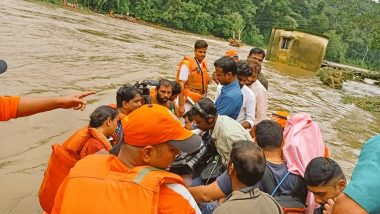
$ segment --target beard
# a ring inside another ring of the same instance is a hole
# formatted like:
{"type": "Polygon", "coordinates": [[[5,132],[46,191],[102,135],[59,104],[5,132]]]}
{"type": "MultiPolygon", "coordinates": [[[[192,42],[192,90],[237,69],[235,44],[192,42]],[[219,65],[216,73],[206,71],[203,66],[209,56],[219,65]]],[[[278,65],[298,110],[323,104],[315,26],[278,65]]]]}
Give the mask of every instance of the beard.
{"type": "Polygon", "coordinates": [[[163,97],[162,99],[159,95],[158,93],[157,96],[157,101],[160,103],[165,103],[170,99],[163,97]]]}

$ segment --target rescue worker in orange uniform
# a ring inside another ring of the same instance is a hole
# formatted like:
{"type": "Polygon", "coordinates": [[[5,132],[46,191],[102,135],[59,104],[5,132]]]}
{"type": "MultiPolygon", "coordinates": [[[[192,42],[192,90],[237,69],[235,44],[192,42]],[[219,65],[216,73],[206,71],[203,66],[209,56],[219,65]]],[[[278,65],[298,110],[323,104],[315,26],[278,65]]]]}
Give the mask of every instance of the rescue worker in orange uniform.
{"type": "Polygon", "coordinates": [[[43,181],[40,188],[39,194],[39,198],[41,206],[45,212],[50,213],[54,203],[55,194],[63,180],[68,174],[71,168],[81,159],[88,155],[97,153],[100,154],[108,154],[112,146],[108,140],[108,139],[116,130],[119,119],[118,115],[119,115],[118,111],[109,106],[99,106],[90,116],[90,124],[80,129],[61,145],[56,143],[52,147],[53,150],[49,160],[48,166],[45,172],[43,181]]]}
{"type": "Polygon", "coordinates": [[[149,104],[141,107],[130,114],[124,128],[124,142],[118,156],[97,154],[88,156],[78,162],[72,169],[61,185],[54,202],[53,213],[142,213],[147,214],[152,213],[200,213],[198,206],[187,189],[181,176],[166,171],[180,150],[189,154],[200,148],[201,138],[185,129],[170,111],[165,107],[154,104],[149,104]]]}
{"type": "Polygon", "coordinates": [[[73,95],[59,97],[41,98],[37,98],[14,96],[0,96],[0,121],[5,121],[16,118],[21,117],[28,116],[39,113],[56,109],[60,108],[67,109],[72,108],[76,110],[83,110],[87,104],[83,97],[97,93],[94,91],[87,91],[82,93],[73,95]]]}
{"type": "Polygon", "coordinates": [[[205,40],[198,40],[195,44],[194,52],[195,56],[194,57],[186,56],[183,59],[179,64],[176,76],[176,80],[181,86],[183,90],[179,96],[178,105],[179,115],[181,116],[187,111],[191,109],[192,105],[188,104],[186,106],[187,109],[185,109],[185,104],[189,101],[186,99],[190,98],[194,103],[199,101],[202,97],[206,95],[209,83],[211,79],[208,73],[208,67],[205,59],[208,46],[205,40]]]}

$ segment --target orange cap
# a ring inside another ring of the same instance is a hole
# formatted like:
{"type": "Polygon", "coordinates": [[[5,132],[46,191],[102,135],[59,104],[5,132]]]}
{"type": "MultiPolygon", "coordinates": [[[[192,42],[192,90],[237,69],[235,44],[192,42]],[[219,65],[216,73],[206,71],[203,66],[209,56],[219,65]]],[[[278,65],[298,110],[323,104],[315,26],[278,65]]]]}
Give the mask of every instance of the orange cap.
{"type": "Polygon", "coordinates": [[[238,53],[234,50],[227,50],[229,51],[225,52],[225,56],[234,57],[238,57],[238,53]]]}
{"type": "Polygon", "coordinates": [[[282,128],[284,128],[286,124],[288,116],[290,115],[288,111],[276,111],[276,112],[272,114],[272,120],[273,120],[279,124],[282,128]]]}
{"type": "Polygon", "coordinates": [[[201,142],[200,136],[196,135],[184,128],[177,118],[170,110],[163,106],[154,104],[147,104],[137,109],[128,115],[128,120],[123,127],[124,133],[124,142],[133,146],[142,146],[155,145],[163,143],[168,143],[180,150],[187,153],[191,153],[199,149],[201,142]]]}

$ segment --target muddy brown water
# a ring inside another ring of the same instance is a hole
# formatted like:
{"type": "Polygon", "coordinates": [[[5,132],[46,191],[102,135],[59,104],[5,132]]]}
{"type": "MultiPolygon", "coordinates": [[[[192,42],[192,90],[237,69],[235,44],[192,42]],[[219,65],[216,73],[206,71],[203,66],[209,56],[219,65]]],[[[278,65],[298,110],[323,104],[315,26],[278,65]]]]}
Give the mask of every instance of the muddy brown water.
{"type": "MultiPolygon", "coordinates": [[[[50,153],[52,144],[64,141],[76,130],[88,122],[88,116],[97,106],[114,102],[116,89],[125,83],[163,77],[173,79],[179,61],[183,55],[191,55],[194,42],[202,36],[154,28],[131,23],[101,15],[77,11],[52,5],[25,1],[9,0],[0,0],[0,58],[8,62],[8,71],[0,76],[0,94],[42,97],[68,94],[89,89],[97,90],[97,94],[88,99],[90,105],[83,111],[59,110],[6,122],[0,123],[0,213],[41,213],[37,196],[39,187],[50,153]]],[[[358,156],[361,145],[370,137],[380,132],[380,115],[364,111],[352,105],[341,103],[341,96],[346,94],[380,96],[379,87],[355,82],[345,83],[342,91],[335,90],[322,86],[312,73],[265,62],[263,71],[269,80],[269,112],[281,109],[289,110],[293,113],[306,112],[320,125],[324,139],[330,148],[331,156],[342,165],[346,174],[350,175],[358,156]]],[[[207,59],[211,70],[213,70],[212,63],[231,47],[224,41],[203,37],[209,44],[207,59]]],[[[245,58],[251,47],[245,46],[236,49],[240,54],[241,58],[245,58]]],[[[211,93],[217,88],[212,84],[211,93]]]]}

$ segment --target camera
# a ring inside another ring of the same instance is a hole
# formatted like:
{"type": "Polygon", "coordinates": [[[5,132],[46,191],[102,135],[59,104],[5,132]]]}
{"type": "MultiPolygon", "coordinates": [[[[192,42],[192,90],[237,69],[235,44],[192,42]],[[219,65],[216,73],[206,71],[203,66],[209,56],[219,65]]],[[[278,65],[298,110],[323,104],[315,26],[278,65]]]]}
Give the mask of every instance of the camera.
{"type": "Polygon", "coordinates": [[[220,174],[222,174],[225,168],[221,161],[220,155],[218,153],[214,143],[209,133],[207,131],[202,137],[202,146],[195,152],[190,154],[184,153],[176,157],[169,170],[171,172],[180,175],[187,175],[192,174],[193,177],[201,177],[202,182],[205,184],[216,179],[220,174]]]}
{"type": "Polygon", "coordinates": [[[134,85],[134,86],[142,91],[142,93],[141,95],[144,100],[144,104],[151,104],[150,92],[150,88],[147,86],[157,86],[159,85],[157,81],[153,80],[144,80],[140,82],[137,81],[134,85]]]}

